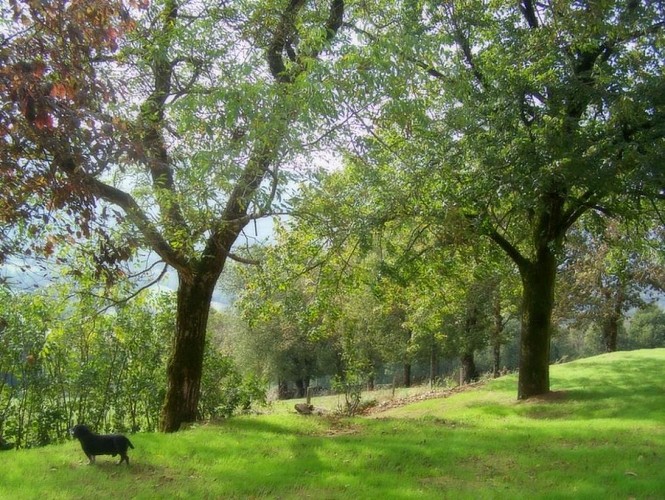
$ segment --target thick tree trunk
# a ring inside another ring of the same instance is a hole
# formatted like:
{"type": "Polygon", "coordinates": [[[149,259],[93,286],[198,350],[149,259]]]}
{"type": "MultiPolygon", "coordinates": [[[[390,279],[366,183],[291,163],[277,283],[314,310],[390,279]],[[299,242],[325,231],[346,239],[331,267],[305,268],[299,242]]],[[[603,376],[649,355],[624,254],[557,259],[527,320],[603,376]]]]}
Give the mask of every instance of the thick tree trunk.
{"type": "Polygon", "coordinates": [[[603,327],[603,333],[604,347],[606,352],[614,352],[617,350],[618,326],[618,318],[614,317],[610,317],[603,327]]]}
{"type": "Polygon", "coordinates": [[[171,356],[167,368],[167,390],[161,418],[161,428],[163,432],[177,432],[183,423],[193,422],[197,420],[207,323],[213,291],[216,279],[200,279],[189,282],[180,278],[177,296],[177,306],[176,329],[173,340],[171,356]]]}
{"type": "Polygon", "coordinates": [[[461,380],[462,384],[468,384],[477,380],[478,378],[478,374],[476,366],[473,352],[464,353],[461,357],[461,361],[462,373],[461,380]]]}
{"type": "Polygon", "coordinates": [[[524,399],[548,393],[550,389],[549,372],[551,329],[551,321],[554,299],[554,292],[556,273],[556,259],[552,251],[545,245],[538,251],[536,260],[524,266],[521,270],[523,285],[523,297],[518,390],[518,399],[524,399]]]}

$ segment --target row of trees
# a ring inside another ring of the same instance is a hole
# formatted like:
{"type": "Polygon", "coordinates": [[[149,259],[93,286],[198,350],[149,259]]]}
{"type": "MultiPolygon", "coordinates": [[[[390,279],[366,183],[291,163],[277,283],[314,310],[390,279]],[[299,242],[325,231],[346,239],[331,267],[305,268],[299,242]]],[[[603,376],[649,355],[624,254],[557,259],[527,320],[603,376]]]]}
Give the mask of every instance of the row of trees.
{"type": "MultiPolygon", "coordinates": [[[[229,321],[225,347],[245,365],[282,381],[293,381],[300,397],[311,380],[326,376],[343,383],[347,376],[366,387],[375,381],[410,385],[416,366],[420,382],[424,377],[435,383],[460,370],[463,383],[477,379],[480,369],[495,374],[518,368],[520,321],[520,277],[505,258],[483,239],[468,232],[464,218],[446,225],[384,224],[380,232],[350,229],[342,234],[329,234],[328,218],[314,217],[313,207],[320,206],[322,216],[329,213],[325,199],[344,212],[346,201],[357,203],[353,195],[344,200],[337,191],[329,199],[328,183],[355,182],[344,172],[334,174],[305,203],[309,216],[278,230],[277,241],[266,249],[259,269],[240,268],[240,277],[228,291],[238,294],[237,306],[226,315],[243,317],[245,325],[229,321]]],[[[657,304],[651,305],[664,291],[662,247],[657,239],[647,246],[642,238],[629,245],[627,235],[621,233],[622,245],[616,242],[618,228],[611,226],[598,239],[587,233],[577,235],[570,242],[571,252],[562,268],[554,305],[552,350],[548,363],[622,349],[662,346],[657,304]],[[651,327],[643,326],[644,318],[653,316],[651,327]]]]}
{"type": "Polygon", "coordinates": [[[407,52],[396,63],[402,67],[393,77],[391,98],[377,111],[376,126],[349,157],[361,186],[380,185],[381,190],[366,190],[364,197],[385,221],[408,214],[434,227],[453,217],[466,221],[467,232],[482,236],[511,261],[519,274],[521,293],[521,335],[518,398],[527,398],[549,392],[549,366],[557,274],[568,255],[568,238],[574,230],[594,233],[607,215],[633,222],[643,237],[660,222],[663,196],[663,107],[659,96],[663,86],[663,8],[645,2],[568,3],[523,1],[516,3],[455,2],[445,3],[396,4],[366,30],[372,40],[410,41],[407,52]]]}
{"type": "MultiPolygon", "coordinates": [[[[326,387],[352,395],[376,382],[409,385],[414,381],[446,382],[461,367],[464,381],[474,380],[482,369],[495,372],[517,369],[518,355],[517,287],[508,288],[511,278],[510,268],[470,266],[470,254],[448,256],[445,274],[435,264],[442,260],[407,260],[403,249],[384,248],[379,264],[376,250],[335,261],[331,255],[318,265],[303,270],[305,250],[294,232],[281,233],[279,243],[265,249],[264,264],[258,272],[239,268],[235,282],[227,284],[226,291],[238,296],[234,307],[213,313],[198,412],[201,419],[227,417],[266,400],[267,381],[277,382],[278,397],[302,397],[316,379],[323,380],[326,387]],[[389,264],[390,256],[400,255],[399,273],[389,264]],[[293,255],[287,255],[297,243],[302,247],[293,255]]],[[[30,447],[63,440],[72,424],[83,421],[100,430],[155,431],[165,390],[165,369],[175,304],[173,295],[142,293],[127,303],[127,282],[112,288],[113,294],[101,297],[102,289],[88,280],[88,288],[81,292],[82,276],[77,274],[79,284],[47,287],[36,292],[11,292],[5,287],[0,289],[0,437],[3,446],[30,447]]],[[[619,277],[605,271],[600,281],[593,275],[605,250],[597,247],[593,265],[582,273],[579,262],[573,275],[587,299],[577,296],[575,312],[569,310],[570,293],[560,294],[552,361],[591,355],[607,350],[606,324],[616,313],[616,299],[604,303],[606,282],[617,282],[619,277]]],[[[622,309],[614,346],[623,349],[665,347],[665,312],[655,304],[646,305],[649,290],[645,285],[638,294],[635,280],[616,295],[633,298],[626,302],[641,307],[626,320],[622,309]]],[[[646,268],[645,260],[632,257],[636,267],[646,268]]]]}
{"type": "MultiPolygon", "coordinates": [[[[198,415],[206,331],[214,287],[230,259],[248,262],[256,260],[231,249],[249,222],[267,214],[288,211],[304,224],[294,235],[306,243],[284,253],[283,266],[300,276],[308,311],[324,305],[336,314],[299,318],[314,328],[345,331],[363,315],[318,293],[342,286],[354,293],[377,295],[399,337],[457,338],[461,351],[474,352],[477,333],[486,329],[485,297],[503,314],[504,307],[515,307],[520,317],[519,399],[548,393],[556,283],[560,271],[570,265],[573,235],[588,243],[606,234],[609,217],[647,246],[660,244],[665,182],[663,163],[665,9],[659,2],[486,0],[465,1],[241,0],[216,3],[169,0],[139,1],[38,2],[14,0],[1,2],[0,65],[1,252],[53,254],[54,247],[95,239],[97,265],[107,273],[145,247],[178,274],[176,318],[160,428],[172,432],[198,415]],[[314,192],[285,196],[300,163],[315,149],[339,159],[340,175],[314,177],[314,192]],[[300,261],[321,269],[321,255],[328,264],[315,279],[297,268],[300,261]],[[345,272],[351,266],[364,268],[367,279],[345,272]],[[464,335],[441,333],[443,320],[464,335]],[[518,306],[503,302],[516,289],[520,297],[518,306]],[[449,266],[451,258],[469,261],[469,267],[449,266]]],[[[344,334],[342,362],[349,368],[368,363],[371,355],[354,357],[356,339],[344,334]]],[[[611,321],[607,328],[608,346],[613,340],[611,321]]]]}

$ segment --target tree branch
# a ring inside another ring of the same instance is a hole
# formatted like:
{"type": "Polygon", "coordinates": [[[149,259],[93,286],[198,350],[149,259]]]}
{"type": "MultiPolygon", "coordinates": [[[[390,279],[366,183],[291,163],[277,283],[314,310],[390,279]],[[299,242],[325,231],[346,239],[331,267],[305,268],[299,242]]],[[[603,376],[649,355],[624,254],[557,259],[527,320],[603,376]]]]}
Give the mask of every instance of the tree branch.
{"type": "Polygon", "coordinates": [[[467,33],[464,32],[463,28],[460,24],[453,3],[444,4],[444,8],[446,11],[452,24],[453,32],[453,36],[455,41],[462,53],[466,62],[475,78],[482,87],[486,87],[485,77],[476,64],[475,58],[471,50],[471,47],[467,33]]]}
{"type": "Polygon", "coordinates": [[[97,311],[98,315],[99,314],[103,313],[115,306],[127,303],[134,298],[144,291],[150,288],[154,285],[162,280],[168,270],[168,266],[164,266],[158,277],[146,284],[142,286],[129,295],[118,300],[115,300],[105,296],[100,296],[96,294],[89,294],[94,297],[99,298],[110,301],[111,304],[97,311]]]}
{"type": "Polygon", "coordinates": [[[283,53],[288,41],[292,36],[295,31],[295,26],[296,16],[298,12],[305,4],[305,0],[290,0],[289,4],[282,15],[279,23],[267,51],[266,56],[271,73],[277,82],[282,83],[291,83],[294,77],[288,73],[283,58],[283,53]]]}
{"type": "Polygon", "coordinates": [[[538,28],[539,24],[538,19],[536,14],[534,2],[531,0],[520,0],[520,9],[526,20],[530,28],[534,29],[538,28]]]}
{"type": "Polygon", "coordinates": [[[594,197],[594,191],[588,190],[581,196],[577,202],[567,210],[562,217],[564,229],[564,233],[587,211],[591,208],[591,201],[594,197]]]}
{"type": "Polygon", "coordinates": [[[155,197],[165,221],[165,225],[182,229],[189,235],[189,229],[178,202],[173,173],[167,148],[163,136],[165,108],[165,103],[171,92],[174,65],[178,63],[168,60],[168,52],[178,16],[177,4],[174,0],[170,0],[166,4],[161,14],[162,24],[161,32],[157,35],[159,42],[153,53],[152,65],[154,89],[141,106],[139,121],[140,141],[146,145],[146,156],[145,161],[151,175],[155,197]]]}
{"type": "MultiPolygon", "coordinates": [[[[298,110],[285,101],[277,101],[265,120],[272,122],[268,136],[259,137],[253,146],[246,165],[234,187],[218,222],[206,244],[201,265],[208,266],[211,260],[218,264],[228,257],[231,247],[242,229],[252,218],[256,218],[258,214],[248,214],[250,203],[266,176],[271,173],[270,167],[276,160],[281,145],[288,133],[290,124],[298,110]]],[[[288,72],[284,64],[283,55],[287,43],[296,33],[296,17],[305,4],[305,0],[291,0],[280,18],[278,26],[266,51],[266,57],[270,71],[274,79],[280,84],[292,83],[298,72],[306,71],[307,65],[302,65],[292,74],[288,72]]],[[[330,41],[342,25],[344,10],[344,0],[331,0],[330,14],[325,26],[327,30],[326,42],[330,41]]],[[[275,169],[268,203],[260,211],[266,210],[276,195],[278,178],[275,169]]],[[[309,54],[314,57],[318,56],[319,50],[309,54]]]]}
{"type": "Polygon", "coordinates": [[[260,260],[245,258],[233,253],[229,252],[228,257],[233,260],[240,263],[250,265],[260,265],[261,261],[260,260]]]}
{"type": "Polygon", "coordinates": [[[326,34],[320,45],[311,48],[308,52],[298,55],[291,42],[297,35],[296,20],[299,11],[306,5],[306,0],[291,0],[281,17],[280,21],[267,50],[266,56],[271,73],[277,82],[284,83],[292,83],[297,75],[303,71],[306,67],[304,59],[314,59],[318,57],[323,47],[332,41],[338,31],[343,25],[343,19],[345,8],[344,0],[331,0],[329,15],[325,24],[326,34]],[[290,60],[296,62],[296,69],[290,74],[283,60],[285,51],[290,60]]]}
{"type": "Polygon", "coordinates": [[[518,267],[521,273],[524,274],[524,273],[530,265],[530,263],[521,253],[521,252],[496,230],[492,229],[486,235],[495,242],[513,261],[518,267]]]}
{"type": "Polygon", "coordinates": [[[148,243],[163,260],[179,272],[187,275],[191,275],[186,258],[172,248],[131,195],[119,189],[109,185],[88,174],[74,162],[73,155],[61,156],[54,158],[53,164],[72,178],[88,186],[92,194],[123,209],[128,218],[135,224],[148,243]]]}
{"type": "MultiPolygon", "coordinates": [[[[406,60],[414,64],[418,67],[426,71],[432,77],[448,82],[451,80],[446,75],[439,71],[432,65],[426,63],[404,53],[399,54],[406,60]]],[[[378,37],[355,25],[350,23],[344,23],[344,26],[349,28],[358,34],[362,35],[374,42],[378,40],[378,37]]]]}

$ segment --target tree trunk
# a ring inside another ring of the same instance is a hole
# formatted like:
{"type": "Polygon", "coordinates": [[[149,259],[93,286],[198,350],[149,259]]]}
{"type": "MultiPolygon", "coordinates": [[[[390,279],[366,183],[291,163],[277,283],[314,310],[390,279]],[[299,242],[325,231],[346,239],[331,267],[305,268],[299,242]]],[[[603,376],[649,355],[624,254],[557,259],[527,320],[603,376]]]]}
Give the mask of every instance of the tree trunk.
{"type": "Polygon", "coordinates": [[[499,377],[501,370],[500,362],[501,360],[501,336],[504,327],[503,318],[501,312],[501,298],[498,286],[494,295],[493,307],[493,324],[491,336],[491,340],[493,359],[493,377],[495,378],[499,377]]]}
{"type": "Polygon", "coordinates": [[[403,379],[404,387],[408,387],[407,388],[411,387],[411,363],[409,362],[405,362],[403,366],[403,379]]]}
{"type": "Polygon", "coordinates": [[[501,368],[500,364],[501,356],[501,343],[495,342],[492,348],[493,354],[493,378],[498,378],[501,374],[501,368]]]}
{"type": "Polygon", "coordinates": [[[604,347],[606,352],[615,352],[617,349],[618,327],[618,318],[613,316],[607,320],[603,327],[603,335],[604,347]]]}
{"type": "Polygon", "coordinates": [[[606,352],[615,352],[617,349],[617,343],[619,327],[620,322],[623,316],[622,315],[624,299],[622,291],[616,291],[616,295],[613,300],[612,309],[603,323],[602,330],[604,347],[606,352]]]}
{"type": "Polygon", "coordinates": [[[437,345],[435,339],[433,339],[432,342],[430,356],[430,372],[429,376],[430,382],[430,386],[434,386],[436,379],[438,375],[438,352],[437,345]]]}
{"type": "Polygon", "coordinates": [[[278,379],[278,396],[277,396],[279,400],[283,400],[288,399],[289,395],[288,382],[285,380],[280,379],[279,381],[278,379]]]}
{"type": "Polygon", "coordinates": [[[469,352],[462,355],[461,357],[462,375],[461,380],[462,384],[468,384],[477,380],[478,378],[478,373],[475,364],[474,356],[473,352],[469,352]]]}
{"type": "MultiPolygon", "coordinates": [[[[403,383],[404,387],[411,387],[411,373],[412,369],[411,362],[411,358],[408,352],[409,347],[411,343],[413,337],[413,333],[410,328],[405,331],[405,346],[403,370],[403,383]]],[[[400,312],[400,316],[405,317],[405,313],[402,309],[400,312]]]]}
{"type": "Polygon", "coordinates": [[[304,398],[306,394],[306,390],[309,384],[309,378],[300,378],[302,379],[297,379],[295,380],[296,390],[296,398],[304,398]]]}
{"type": "Polygon", "coordinates": [[[176,329],[172,345],[172,351],[167,368],[167,390],[161,418],[161,428],[163,432],[177,432],[183,423],[193,422],[197,420],[207,323],[216,279],[196,279],[192,282],[185,280],[180,277],[177,298],[176,329]]]}
{"type": "Polygon", "coordinates": [[[523,295],[518,390],[518,399],[523,399],[548,393],[550,389],[549,372],[551,329],[551,321],[554,299],[554,292],[556,273],[556,257],[546,244],[538,250],[535,261],[525,265],[521,270],[523,286],[523,295]]]}

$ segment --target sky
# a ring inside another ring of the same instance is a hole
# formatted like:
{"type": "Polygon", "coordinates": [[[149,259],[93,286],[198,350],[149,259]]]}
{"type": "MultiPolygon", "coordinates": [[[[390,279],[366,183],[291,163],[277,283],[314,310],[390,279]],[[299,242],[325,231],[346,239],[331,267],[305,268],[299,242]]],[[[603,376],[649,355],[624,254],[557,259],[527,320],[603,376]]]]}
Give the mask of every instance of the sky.
{"type": "MultiPolygon", "coordinates": [[[[54,263],[39,262],[33,259],[15,257],[9,259],[4,263],[0,265],[0,283],[5,283],[14,289],[25,291],[36,290],[55,282],[59,279],[58,266],[54,263]]],[[[256,224],[250,223],[238,239],[233,248],[237,248],[264,243],[270,241],[273,233],[274,223],[272,218],[264,218],[256,221],[256,224]]],[[[164,278],[151,288],[155,291],[165,290],[170,291],[177,290],[178,282],[177,275],[173,270],[169,270],[164,278]]],[[[217,289],[213,297],[213,308],[222,309],[230,305],[230,298],[221,291],[217,289]]],[[[146,253],[147,258],[143,260],[149,265],[157,261],[146,253]]],[[[157,273],[161,271],[162,267],[156,267],[157,273]]]]}

